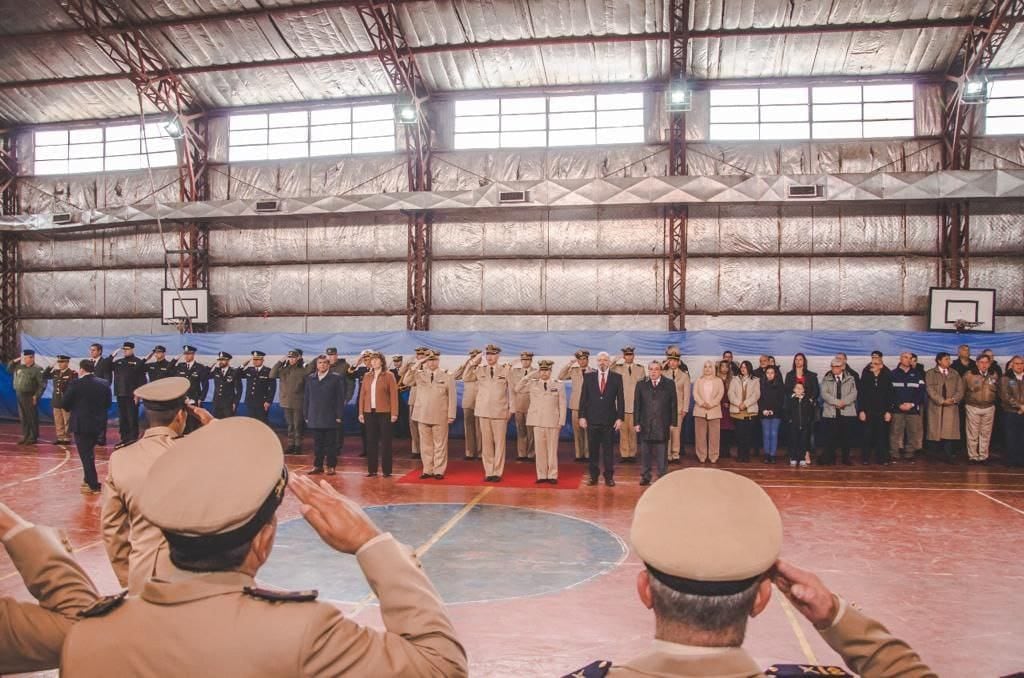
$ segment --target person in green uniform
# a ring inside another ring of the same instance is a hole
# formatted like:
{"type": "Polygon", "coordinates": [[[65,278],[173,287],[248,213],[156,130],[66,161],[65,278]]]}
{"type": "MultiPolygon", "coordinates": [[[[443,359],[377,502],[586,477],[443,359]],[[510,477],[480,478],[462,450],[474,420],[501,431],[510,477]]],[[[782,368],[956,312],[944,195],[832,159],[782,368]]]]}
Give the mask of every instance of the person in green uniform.
{"type": "Polygon", "coordinates": [[[13,377],[13,384],[17,399],[22,432],[22,439],[17,444],[21,445],[37,443],[39,435],[38,402],[45,388],[46,382],[42,368],[35,364],[35,350],[25,349],[19,358],[15,359],[8,364],[8,371],[13,377]]]}

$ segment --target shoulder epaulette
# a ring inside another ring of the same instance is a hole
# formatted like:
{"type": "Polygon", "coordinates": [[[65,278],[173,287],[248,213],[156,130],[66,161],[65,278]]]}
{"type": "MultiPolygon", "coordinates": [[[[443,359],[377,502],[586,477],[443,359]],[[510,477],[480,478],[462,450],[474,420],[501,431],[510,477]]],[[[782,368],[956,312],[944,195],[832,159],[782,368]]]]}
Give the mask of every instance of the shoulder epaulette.
{"type": "Polygon", "coordinates": [[[564,678],[603,678],[608,674],[612,667],[612,662],[604,660],[598,660],[582,668],[563,677],[564,678]]]}
{"type": "Polygon", "coordinates": [[[275,602],[306,602],[315,601],[318,597],[318,590],[290,591],[266,589],[246,586],[243,590],[245,594],[257,599],[275,602]]]}
{"type": "Polygon", "coordinates": [[[836,666],[804,664],[777,664],[768,668],[765,672],[765,676],[775,676],[781,678],[799,678],[822,677],[847,678],[853,678],[853,674],[848,673],[844,668],[836,666]]]}
{"type": "Polygon", "coordinates": [[[124,601],[129,591],[125,590],[117,594],[103,597],[87,608],[79,612],[79,618],[92,618],[104,616],[121,605],[124,601]]]}

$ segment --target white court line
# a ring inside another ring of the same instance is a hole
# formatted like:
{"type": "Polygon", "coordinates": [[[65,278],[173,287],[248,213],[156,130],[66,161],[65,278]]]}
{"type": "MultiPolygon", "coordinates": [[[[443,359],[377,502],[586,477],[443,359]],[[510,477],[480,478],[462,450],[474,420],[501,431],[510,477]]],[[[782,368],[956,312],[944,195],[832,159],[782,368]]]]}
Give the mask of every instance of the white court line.
{"type": "Polygon", "coordinates": [[[41,474],[2,485],[0,485],[0,490],[11,488],[20,484],[37,480],[53,475],[61,468],[69,462],[70,458],[70,450],[66,447],[61,446],[64,451],[64,458],[56,466],[41,474]]]}
{"type": "MultiPolygon", "coordinates": [[[[895,490],[924,491],[954,491],[981,492],[977,489],[968,487],[914,487],[892,486],[860,486],[838,485],[807,485],[767,484],[759,483],[760,487],[769,488],[814,489],[834,489],[857,490],[884,490],[888,491],[895,490]]],[[[1024,489],[999,489],[987,488],[992,491],[1020,493],[1024,493],[1024,489]]]]}
{"type": "Polygon", "coordinates": [[[989,495],[979,490],[974,490],[979,494],[984,497],[990,500],[1022,515],[1024,515],[1024,510],[1019,509],[989,495]]]}

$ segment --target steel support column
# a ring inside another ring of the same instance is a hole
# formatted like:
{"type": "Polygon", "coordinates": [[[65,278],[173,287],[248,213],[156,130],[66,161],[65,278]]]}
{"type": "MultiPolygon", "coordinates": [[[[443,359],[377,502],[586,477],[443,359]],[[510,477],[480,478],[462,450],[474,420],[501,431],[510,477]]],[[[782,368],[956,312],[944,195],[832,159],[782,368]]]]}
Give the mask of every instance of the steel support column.
{"type": "Polygon", "coordinates": [[[7,362],[19,354],[19,338],[18,327],[20,315],[20,306],[18,290],[18,262],[19,256],[18,239],[14,233],[6,232],[0,235],[0,359],[7,362]]]}
{"type": "Polygon", "coordinates": [[[419,211],[409,214],[407,290],[407,327],[411,330],[429,330],[431,298],[431,266],[432,236],[432,213],[428,211],[419,211]]]}
{"type": "MultiPolygon", "coordinates": [[[[669,329],[674,331],[685,330],[686,310],[686,272],[688,207],[684,204],[676,204],[665,208],[664,219],[666,261],[666,303],[669,329]]],[[[690,35],[690,0],[671,0],[668,6],[670,83],[680,83],[686,80],[688,66],[688,46],[690,35]]],[[[686,112],[674,111],[669,113],[669,176],[681,176],[687,174],[686,112]]]]}

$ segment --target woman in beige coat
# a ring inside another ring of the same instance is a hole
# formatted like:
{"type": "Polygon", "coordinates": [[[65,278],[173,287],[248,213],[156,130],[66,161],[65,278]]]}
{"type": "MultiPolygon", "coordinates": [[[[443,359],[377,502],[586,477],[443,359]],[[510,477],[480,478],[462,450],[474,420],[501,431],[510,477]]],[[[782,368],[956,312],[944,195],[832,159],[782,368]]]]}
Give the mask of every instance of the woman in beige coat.
{"type": "Polygon", "coordinates": [[[709,460],[713,463],[717,463],[720,452],[720,429],[722,413],[721,403],[725,393],[724,382],[715,374],[715,362],[705,361],[702,375],[693,386],[692,390],[694,401],[693,417],[695,424],[695,443],[697,458],[703,463],[709,460]]]}
{"type": "Polygon", "coordinates": [[[745,463],[749,462],[751,451],[759,449],[760,432],[759,419],[760,380],[753,374],[754,370],[750,361],[743,361],[740,366],[739,375],[730,380],[729,391],[730,414],[735,424],[738,461],[745,463]]]}

